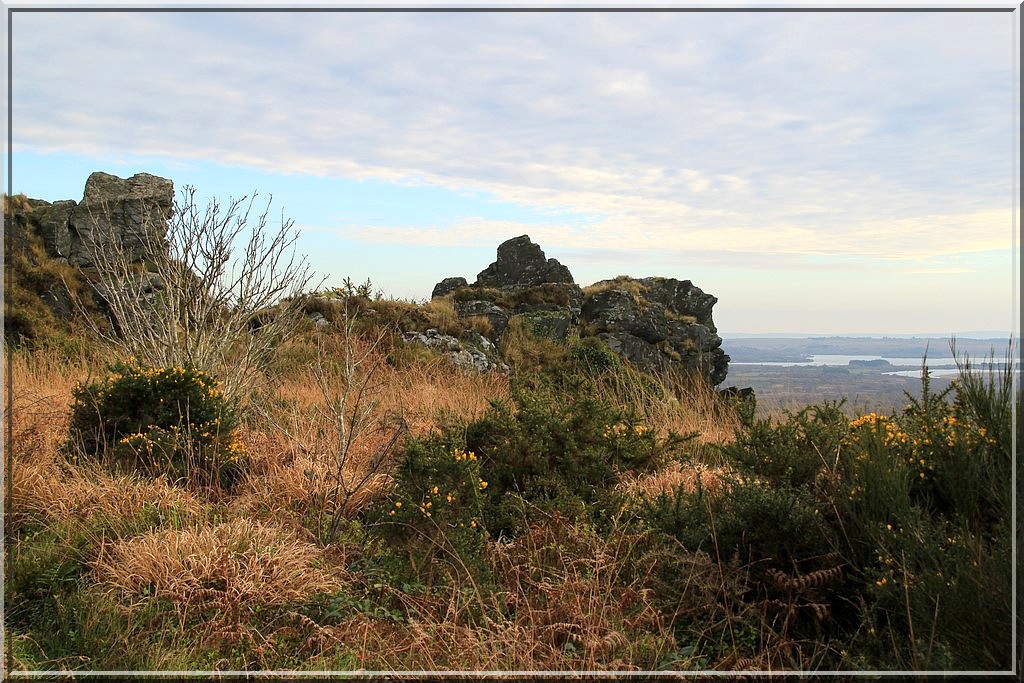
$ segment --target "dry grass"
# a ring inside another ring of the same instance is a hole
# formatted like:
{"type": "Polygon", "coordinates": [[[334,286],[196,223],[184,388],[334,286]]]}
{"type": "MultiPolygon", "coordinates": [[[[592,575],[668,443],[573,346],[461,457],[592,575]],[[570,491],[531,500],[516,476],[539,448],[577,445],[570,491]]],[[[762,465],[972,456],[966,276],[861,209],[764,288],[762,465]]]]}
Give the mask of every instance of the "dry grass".
{"type": "Polygon", "coordinates": [[[670,495],[680,487],[689,494],[701,489],[713,495],[724,491],[736,479],[735,474],[725,467],[712,467],[701,462],[683,464],[679,462],[672,462],[664,468],[652,473],[624,480],[620,486],[628,496],[643,496],[651,500],[662,494],[670,495]]]}
{"type": "Polygon", "coordinates": [[[103,515],[109,518],[129,518],[149,507],[175,511],[184,517],[199,516],[204,506],[194,495],[163,480],[149,481],[133,476],[113,476],[96,468],[70,467],[63,471],[56,461],[37,460],[29,463],[15,462],[12,474],[12,489],[11,512],[13,528],[17,529],[28,520],[37,519],[58,522],[66,520],[85,521],[95,516],[103,515]]]}
{"type": "MultiPolygon", "coordinates": [[[[266,409],[260,425],[241,432],[241,439],[251,457],[251,468],[233,505],[248,512],[288,510],[303,514],[331,499],[336,483],[338,440],[335,418],[326,410],[312,368],[304,368],[281,379],[276,409],[266,409]]],[[[371,471],[373,460],[393,436],[398,424],[403,425],[410,436],[425,436],[453,419],[472,420],[482,415],[492,400],[508,396],[508,378],[495,373],[481,375],[465,373],[442,357],[418,360],[398,369],[382,361],[362,397],[365,405],[374,404],[375,422],[354,441],[342,472],[348,491],[371,471]]],[[[345,516],[352,516],[391,486],[386,466],[371,477],[346,503],[345,516]]],[[[371,353],[366,362],[379,363],[384,350],[371,353]]],[[[367,339],[356,340],[360,353],[366,351],[367,339]]]]}
{"type": "Polygon", "coordinates": [[[159,530],[114,543],[105,548],[94,568],[98,582],[120,592],[121,597],[136,599],[151,595],[166,598],[176,604],[184,604],[197,593],[212,587],[231,593],[252,605],[279,605],[337,589],[340,585],[338,579],[317,566],[322,560],[322,551],[286,529],[252,520],[237,519],[217,525],[204,525],[182,530],[159,530]]]}
{"type": "Polygon", "coordinates": [[[663,380],[668,396],[649,384],[633,381],[624,381],[621,372],[609,372],[599,379],[605,393],[605,399],[637,412],[643,416],[648,425],[664,436],[671,431],[681,435],[699,433],[699,442],[707,444],[719,444],[731,442],[741,425],[737,412],[720,397],[714,387],[699,378],[686,375],[670,376],[663,380]]]}
{"type": "Polygon", "coordinates": [[[556,514],[531,527],[528,533],[509,543],[491,542],[485,556],[506,590],[492,594],[481,594],[469,579],[452,580],[446,594],[396,595],[413,619],[401,626],[381,621],[346,624],[347,636],[360,667],[379,669],[515,671],[641,670],[653,666],[677,648],[670,623],[662,618],[642,571],[623,581],[623,574],[631,572],[638,562],[636,535],[622,532],[605,539],[556,514]]]}
{"type": "Polygon", "coordinates": [[[317,594],[336,591],[342,584],[337,571],[329,572],[321,568],[324,553],[312,544],[302,541],[292,532],[279,527],[245,519],[237,519],[215,526],[198,526],[184,530],[161,530],[106,545],[92,568],[97,588],[124,605],[128,612],[143,608],[155,597],[170,601],[183,629],[190,618],[200,620],[204,639],[220,642],[236,642],[240,639],[259,640],[257,612],[266,607],[282,607],[307,600],[317,594]]]}
{"type": "Polygon", "coordinates": [[[629,293],[639,302],[641,296],[647,292],[647,287],[630,276],[620,275],[612,279],[600,281],[589,286],[583,288],[584,297],[588,297],[601,292],[612,290],[621,290],[629,293]]]}

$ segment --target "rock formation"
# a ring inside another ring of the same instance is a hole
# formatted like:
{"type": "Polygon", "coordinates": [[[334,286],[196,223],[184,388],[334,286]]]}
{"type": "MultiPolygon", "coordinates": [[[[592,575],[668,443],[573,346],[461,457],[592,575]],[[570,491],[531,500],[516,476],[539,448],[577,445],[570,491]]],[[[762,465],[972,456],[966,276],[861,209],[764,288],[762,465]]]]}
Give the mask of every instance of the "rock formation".
{"type": "Polygon", "coordinates": [[[30,199],[29,227],[40,235],[50,256],[84,268],[94,267],[93,255],[96,249],[108,248],[109,243],[115,242],[121,245],[130,261],[140,260],[144,254],[144,245],[151,241],[158,242],[164,237],[173,208],[173,182],[144,172],[125,179],[101,172],[93,172],[87,180],[82,201],[66,200],[52,202],[30,199]]]}
{"type": "Polygon", "coordinates": [[[479,287],[517,288],[528,287],[548,283],[574,283],[570,271],[555,259],[546,259],[544,253],[539,246],[531,241],[527,234],[506,241],[498,247],[496,261],[479,273],[475,285],[479,287]]]}
{"type": "Polygon", "coordinates": [[[689,281],[655,277],[637,279],[621,277],[596,283],[590,287],[582,309],[582,321],[587,332],[598,337],[612,350],[641,369],[656,374],[668,372],[677,367],[700,370],[716,386],[726,378],[729,358],[721,349],[722,339],[718,336],[711,314],[716,298],[705,293],[689,281]]]}
{"type": "Polygon", "coordinates": [[[173,208],[173,183],[169,180],[141,172],[126,180],[106,173],[97,172],[90,175],[86,183],[83,199],[71,212],[68,227],[70,234],[70,263],[84,267],[92,266],[92,256],[95,250],[106,248],[109,242],[113,241],[122,246],[129,260],[139,260],[145,256],[147,244],[159,242],[164,237],[173,208]]]}
{"type": "Polygon", "coordinates": [[[491,330],[491,341],[496,343],[513,318],[520,318],[532,333],[556,340],[595,337],[611,350],[641,370],[654,374],[664,374],[676,369],[700,372],[716,386],[726,378],[729,356],[724,353],[711,314],[717,299],[686,280],[652,277],[636,279],[624,276],[596,283],[585,290],[576,285],[568,268],[554,259],[547,259],[539,246],[524,235],[502,243],[498,248],[496,261],[483,270],[472,285],[460,277],[445,278],[435,286],[432,297],[451,297],[460,318],[486,317],[491,330]]]}

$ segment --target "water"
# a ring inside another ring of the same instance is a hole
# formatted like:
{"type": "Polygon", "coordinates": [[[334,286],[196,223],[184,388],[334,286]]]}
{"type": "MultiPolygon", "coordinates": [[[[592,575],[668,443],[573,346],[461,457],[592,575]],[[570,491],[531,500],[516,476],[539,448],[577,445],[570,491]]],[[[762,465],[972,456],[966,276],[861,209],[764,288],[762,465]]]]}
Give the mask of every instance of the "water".
{"type": "MultiPolygon", "coordinates": [[[[955,369],[933,369],[929,366],[929,373],[931,377],[942,377],[955,376],[959,375],[959,370],[955,369]]],[[[916,370],[907,370],[880,373],[885,375],[917,378],[921,378],[921,369],[916,370]]],[[[985,373],[987,370],[987,365],[985,368],[978,367],[975,371],[985,373]]],[[[1020,368],[1016,368],[1015,374],[1020,375],[1020,368]]]]}
{"type": "MultiPolygon", "coordinates": [[[[895,366],[913,366],[919,368],[924,360],[920,357],[893,357],[874,355],[844,355],[822,354],[809,356],[810,360],[802,362],[733,362],[729,365],[757,365],[783,367],[805,367],[838,366],[844,367],[849,365],[850,361],[856,360],[860,361],[885,360],[895,366]]],[[[947,358],[928,358],[928,368],[939,366],[955,366],[955,358],[949,357],[947,358]]],[[[951,372],[955,374],[956,370],[952,368],[951,372]]],[[[939,372],[935,370],[933,374],[939,372]]]]}

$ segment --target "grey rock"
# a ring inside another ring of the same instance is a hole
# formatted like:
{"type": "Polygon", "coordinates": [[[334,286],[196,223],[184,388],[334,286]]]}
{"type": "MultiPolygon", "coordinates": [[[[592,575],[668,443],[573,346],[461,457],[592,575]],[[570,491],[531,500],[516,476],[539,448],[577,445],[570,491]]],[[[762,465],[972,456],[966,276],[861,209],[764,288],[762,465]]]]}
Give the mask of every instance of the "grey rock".
{"type": "Polygon", "coordinates": [[[718,335],[712,319],[712,308],[717,299],[696,287],[689,281],[652,277],[639,279],[619,278],[598,283],[602,288],[585,298],[581,312],[581,320],[592,334],[596,334],[610,349],[642,370],[655,374],[661,374],[680,368],[701,373],[714,385],[720,384],[727,376],[729,357],[721,350],[722,340],[718,335]]]}
{"type": "Polygon", "coordinates": [[[72,242],[70,227],[70,217],[77,204],[74,200],[61,200],[35,209],[34,213],[38,224],[38,229],[48,253],[55,258],[69,258],[71,254],[72,242]]]}
{"type": "Polygon", "coordinates": [[[486,287],[527,287],[547,283],[574,283],[572,276],[567,268],[555,259],[547,259],[539,246],[531,241],[527,234],[503,242],[497,249],[497,260],[478,274],[475,285],[486,287]]]}
{"type": "Polygon", "coordinates": [[[463,277],[450,277],[444,279],[435,285],[430,298],[436,298],[444,296],[449,293],[458,289],[468,286],[468,281],[463,277]]]}
{"type": "Polygon", "coordinates": [[[96,250],[111,249],[119,244],[129,261],[142,260],[151,248],[162,243],[167,229],[167,221],[173,212],[173,184],[170,180],[143,173],[124,179],[102,172],[94,172],[87,181],[82,202],[72,208],[69,218],[70,245],[68,257],[70,263],[84,267],[95,266],[93,255],[96,250]]]}
{"type": "Polygon", "coordinates": [[[484,373],[492,370],[508,374],[509,368],[497,358],[497,350],[487,339],[476,333],[468,333],[463,341],[450,335],[440,334],[436,329],[431,328],[422,333],[415,331],[405,333],[404,337],[407,342],[418,343],[446,355],[456,366],[465,371],[484,373]]]}
{"type": "Polygon", "coordinates": [[[319,312],[314,312],[308,317],[314,324],[317,330],[325,330],[330,327],[330,321],[319,312]]]}
{"type": "Polygon", "coordinates": [[[460,318],[479,317],[487,317],[492,331],[491,338],[496,340],[502,335],[508,324],[510,316],[506,311],[489,301],[474,300],[456,303],[456,311],[460,318]]]}

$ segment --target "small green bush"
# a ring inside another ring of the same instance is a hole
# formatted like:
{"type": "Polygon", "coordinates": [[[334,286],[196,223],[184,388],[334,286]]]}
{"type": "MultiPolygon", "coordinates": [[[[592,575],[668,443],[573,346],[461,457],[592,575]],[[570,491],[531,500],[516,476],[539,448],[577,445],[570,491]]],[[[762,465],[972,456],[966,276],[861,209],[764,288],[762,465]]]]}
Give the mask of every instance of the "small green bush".
{"type": "Polygon", "coordinates": [[[621,358],[600,340],[594,337],[588,337],[580,340],[571,347],[570,358],[581,371],[593,374],[622,369],[623,365],[621,358]]]}
{"type": "Polygon", "coordinates": [[[760,480],[735,481],[725,490],[713,494],[699,487],[693,493],[681,488],[640,502],[635,508],[651,527],[676,538],[690,552],[704,552],[725,562],[737,554],[743,562],[767,562],[778,568],[789,569],[797,562],[832,551],[833,545],[832,533],[813,498],[806,490],[786,486],[774,487],[760,480]]]}
{"type": "Polygon", "coordinates": [[[410,441],[401,455],[394,475],[395,487],[390,495],[376,502],[366,514],[367,521],[393,546],[405,549],[414,574],[425,571],[436,556],[443,559],[452,553],[465,558],[478,556],[486,536],[481,515],[483,495],[489,484],[481,475],[479,459],[475,453],[455,444],[454,440],[437,435],[410,441]]]}
{"type": "Polygon", "coordinates": [[[517,384],[513,390],[512,402],[495,402],[483,417],[466,427],[466,445],[482,459],[481,474],[489,482],[484,509],[484,521],[491,534],[517,534],[526,520],[522,516],[523,505],[515,502],[517,497],[545,511],[558,511],[576,520],[582,516],[600,516],[601,510],[610,511],[617,507],[610,492],[623,473],[653,470],[676,454],[684,439],[673,434],[661,439],[635,415],[592,397],[584,383],[575,391],[565,386],[552,387],[538,382],[517,384]]]}
{"type": "Polygon", "coordinates": [[[185,367],[157,368],[149,367],[132,358],[127,361],[110,365],[110,374],[102,381],[78,386],[73,390],[69,450],[74,455],[97,459],[116,469],[141,471],[152,476],[164,475],[174,481],[183,480],[197,485],[229,487],[239,476],[246,460],[244,450],[234,435],[235,413],[219,388],[220,381],[202,371],[185,367]]]}
{"type": "Polygon", "coordinates": [[[738,432],[734,441],[722,447],[722,451],[728,460],[752,475],[766,479],[774,485],[801,487],[811,484],[823,469],[828,468],[847,432],[847,418],[841,410],[842,401],[807,407],[796,413],[789,413],[784,421],[778,424],[770,420],[758,420],[738,432]]]}

